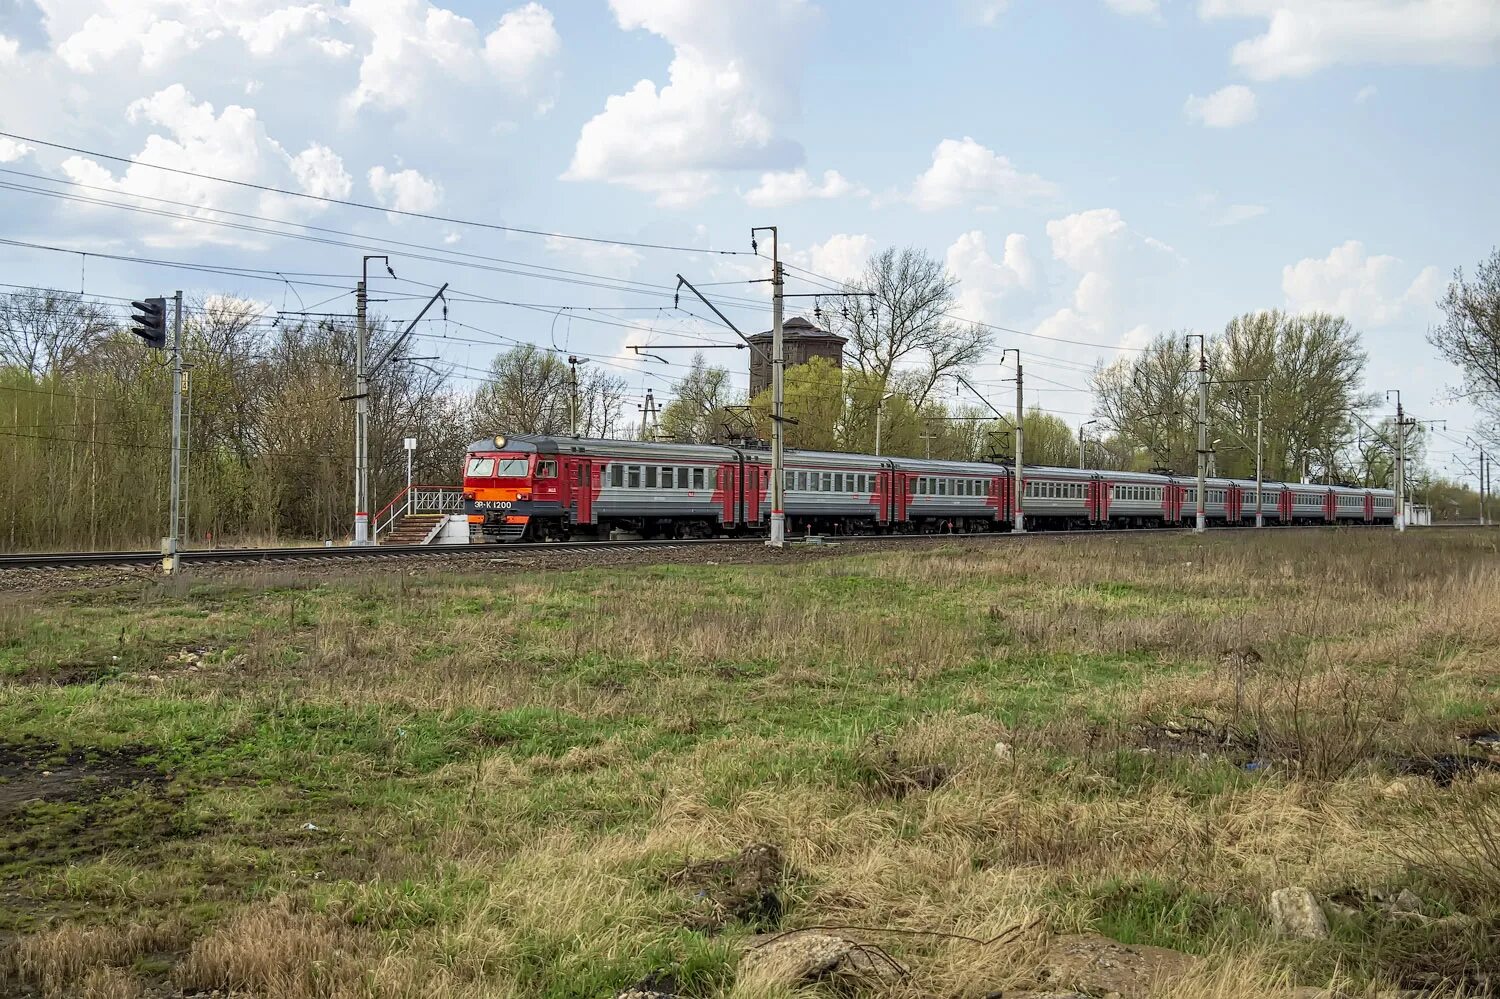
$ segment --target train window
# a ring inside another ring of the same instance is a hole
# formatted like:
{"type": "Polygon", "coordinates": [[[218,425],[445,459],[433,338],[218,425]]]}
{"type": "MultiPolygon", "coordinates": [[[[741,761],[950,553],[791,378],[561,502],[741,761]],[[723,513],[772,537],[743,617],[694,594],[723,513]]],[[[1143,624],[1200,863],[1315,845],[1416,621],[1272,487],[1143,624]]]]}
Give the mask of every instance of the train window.
{"type": "Polygon", "coordinates": [[[834,473],[834,492],[840,492],[844,491],[844,477],[842,473],[834,473]]]}
{"type": "Polygon", "coordinates": [[[937,494],[940,496],[946,496],[948,493],[948,480],[944,478],[937,479],[937,494]]]}
{"type": "Polygon", "coordinates": [[[832,473],[824,472],[819,474],[819,491],[827,492],[831,491],[832,483],[832,473]]]}
{"type": "Polygon", "coordinates": [[[537,463],[536,478],[557,478],[557,462],[554,460],[544,460],[537,463]]]}
{"type": "Polygon", "coordinates": [[[615,463],[610,466],[610,485],[613,487],[622,487],[624,483],[624,466],[618,463],[615,463]]]}
{"type": "Polygon", "coordinates": [[[678,467],[676,470],[677,488],[681,489],[685,489],[689,488],[688,481],[689,470],[685,467],[678,467]]]}
{"type": "Polygon", "coordinates": [[[692,488],[696,489],[700,489],[704,488],[705,477],[703,468],[699,467],[692,469],[692,488]]]}
{"type": "Polygon", "coordinates": [[[796,473],[797,486],[795,487],[800,491],[806,491],[808,487],[807,480],[807,473],[804,471],[800,471],[796,473]]]}
{"type": "Polygon", "coordinates": [[[639,488],[641,485],[641,467],[636,465],[632,465],[627,468],[628,480],[628,488],[639,488]]]}
{"type": "Polygon", "coordinates": [[[646,466],[644,470],[645,472],[645,488],[657,488],[659,467],[653,466],[646,466]]]}

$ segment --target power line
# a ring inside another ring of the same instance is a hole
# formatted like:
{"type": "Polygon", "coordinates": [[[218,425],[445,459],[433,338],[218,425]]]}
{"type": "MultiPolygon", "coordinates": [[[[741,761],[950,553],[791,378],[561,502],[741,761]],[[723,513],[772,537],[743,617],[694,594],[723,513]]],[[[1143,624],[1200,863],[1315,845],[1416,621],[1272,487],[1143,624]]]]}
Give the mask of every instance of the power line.
{"type": "MultiPolygon", "coordinates": [[[[509,268],[529,268],[536,271],[567,275],[599,282],[598,287],[635,286],[664,291],[666,286],[575,269],[536,264],[506,258],[387,238],[374,238],[339,229],[145,195],[127,194],[131,198],[253,220],[274,225],[306,229],[308,233],[291,232],[137,205],[0,181],[0,189],[194,223],[363,251],[402,247],[407,258],[529,277],[548,279],[545,274],[534,274],[509,268]],[[321,233],[348,238],[334,239],[309,233],[321,233]],[[481,261],[510,267],[487,266],[473,261],[481,261]]],[[[118,193],[112,189],[52,178],[1,167],[0,172],[88,190],[118,193]]],[[[728,298],[747,308],[759,304],[750,299],[728,298]]],[[[631,287],[623,287],[618,290],[632,291],[631,287]]]]}
{"type": "Polygon", "coordinates": [[[193,171],[53,142],[48,140],[0,131],[0,136],[73,153],[274,194],[398,216],[524,235],[633,248],[729,256],[754,255],[749,251],[736,251],[617,239],[527,228],[385,207],[351,200],[326,197],[193,171]]]}

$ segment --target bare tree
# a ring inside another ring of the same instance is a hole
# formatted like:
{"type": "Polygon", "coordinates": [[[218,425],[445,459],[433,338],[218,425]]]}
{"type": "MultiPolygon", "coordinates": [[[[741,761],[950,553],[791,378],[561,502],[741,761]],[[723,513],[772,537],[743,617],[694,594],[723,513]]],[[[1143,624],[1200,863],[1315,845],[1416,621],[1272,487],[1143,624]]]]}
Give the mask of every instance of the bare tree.
{"type": "Polygon", "coordinates": [[[951,318],[958,282],[938,259],[919,249],[909,247],[900,250],[888,249],[869,260],[864,273],[847,287],[850,294],[833,324],[849,341],[848,347],[858,370],[883,389],[898,382],[919,409],[940,379],[976,363],[991,346],[991,336],[980,326],[951,318]]]}
{"type": "Polygon", "coordinates": [[[1462,268],[1458,268],[1438,305],[1444,314],[1444,321],[1429,332],[1428,340],[1463,373],[1463,391],[1491,420],[1484,434],[1493,442],[1500,443],[1500,249],[1495,249],[1487,260],[1480,263],[1472,281],[1466,280],[1462,268]]]}
{"type": "Polygon", "coordinates": [[[659,431],[677,441],[705,443],[724,437],[728,415],[725,409],[735,400],[729,373],[726,368],[709,366],[702,352],[694,354],[691,370],[678,385],[674,399],[663,408],[659,421],[659,431]]]}
{"type": "Polygon", "coordinates": [[[498,433],[547,434],[566,433],[569,429],[571,379],[568,364],[547,349],[524,344],[499,354],[492,361],[489,381],[478,390],[473,401],[474,426],[483,436],[498,433]]]}
{"type": "Polygon", "coordinates": [[[1195,459],[1195,445],[1190,441],[1195,410],[1194,394],[1197,382],[1197,356],[1185,346],[1186,331],[1175,331],[1158,335],[1141,354],[1132,359],[1123,358],[1095,373],[1092,383],[1096,394],[1095,414],[1108,423],[1118,441],[1131,448],[1145,452],[1150,465],[1186,472],[1195,459]]]}
{"type": "Polygon", "coordinates": [[[0,364],[17,367],[34,376],[71,373],[93,344],[117,326],[114,319],[102,305],[75,294],[38,289],[26,289],[0,297],[0,364]]]}
{"type": "Polygon", "coordinates": [[[610,438],[618,436],[623,430],[623,410],[628,391],[628,384],[623,377],[593,366],[578,375],[578,431],[584,437],[610,438]]]}

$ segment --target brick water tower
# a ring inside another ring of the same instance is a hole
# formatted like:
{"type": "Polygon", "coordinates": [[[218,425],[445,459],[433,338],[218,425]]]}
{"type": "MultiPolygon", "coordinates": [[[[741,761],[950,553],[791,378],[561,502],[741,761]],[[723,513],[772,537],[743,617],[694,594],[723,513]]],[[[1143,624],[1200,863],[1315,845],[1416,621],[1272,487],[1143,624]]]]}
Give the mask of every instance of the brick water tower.
{"type": "MultiPolygon", "coordinates": [[[[783,349],[787,370],[807,362],[814,357],[824,357],[837,368],[842,368],[843,348],[848,339],[819,327],[804,317],[793,317],[783,322],[783,349]]],[[[755,398],[771,386],[771,366],[768,358],[772,355],[773,331],[767,331],[749,337],[749,342],[757,349],[751,350],[749,377],[751,399],[755,398]]]]}

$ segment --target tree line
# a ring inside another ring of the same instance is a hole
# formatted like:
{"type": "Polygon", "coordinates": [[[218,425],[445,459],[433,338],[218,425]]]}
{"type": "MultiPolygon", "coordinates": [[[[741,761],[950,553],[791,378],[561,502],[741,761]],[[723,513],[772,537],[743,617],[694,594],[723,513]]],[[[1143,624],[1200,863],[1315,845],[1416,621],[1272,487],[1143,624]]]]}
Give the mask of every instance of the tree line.
{"type": "MultiPolygon", "coordinates": [[[[22,290],[0,297],[0,466],[5,476],[5,549],[148,547],[165,531],[171,372],[166,354],[143,349],[116,307],[64,291],[22,290]]],[[[269,318],[253,303],[227,296],[204,296],[185,307],[187,526],[194,543],[347,537],[352,516],[352,320],[269,318]]],[[[1014,452],[1009,390],[994,393],[1003,418],[957,381],[996,346],[988,328],[954,317],[958,284],[937,260],[917,249],[889,250],[874,256],[861,276],[817,306],[821,324],[848,338],[842,367],[818,358],[785,374],[789,447],[874,453],[934,458],[1007,461],[1014,452]]],[[[770,435],[770,393],[746,399],[725,368],[697,355],[654,422],[641,420],[625,380],[602,363],[571,364],[555,351],[525,344],[497,353],[479,387],[462,389],[419,359],[400,359],[380,372],[371,390],[372,497],[384,502],[405,484],[404,437],[417,437],[416,480],[452,484],[465,445],[498,432],[653,438],[689,442],[765,441],[770,435]]],[[[1396,427],[1361,415],[1381,400],[1362,392],[1367,359],[1358,333],[1343,317],[1269,310],[1237,316],[1202,338],[1210,389],[1208,431],[1216,474],[1253,478],[1259,415],[1265,478],[1384,485],[1390,482],[1396,427]]],[[[1177,329],[1091,374],[1094,421],[1083,443],[1089,467],[1192,473],[1195,467],[1199,350],[1196,332],[1177,329]]],[[[1463,376],[1458,392],[1487,416],[1478,432],[1491,447],[1500,445],[1500,250],[1468,276],[1458,270],[1438,304],[1443,316],[1428,340],[1463,376]]],[[[1077,465],[1080,438],[1066,421],[1032,406],[1024,416],[1027,465],[1077,465]]],[[[1406,442],[1419,490],[1430,493],[1437,512],[1471,517],[1478,504],[1475,490],[1422,472],[1426,431],[1408,428],[1406,442]]],[[[393,340],[394,330],[377,319],[369,334],[376,353],[393,340]]]]}

